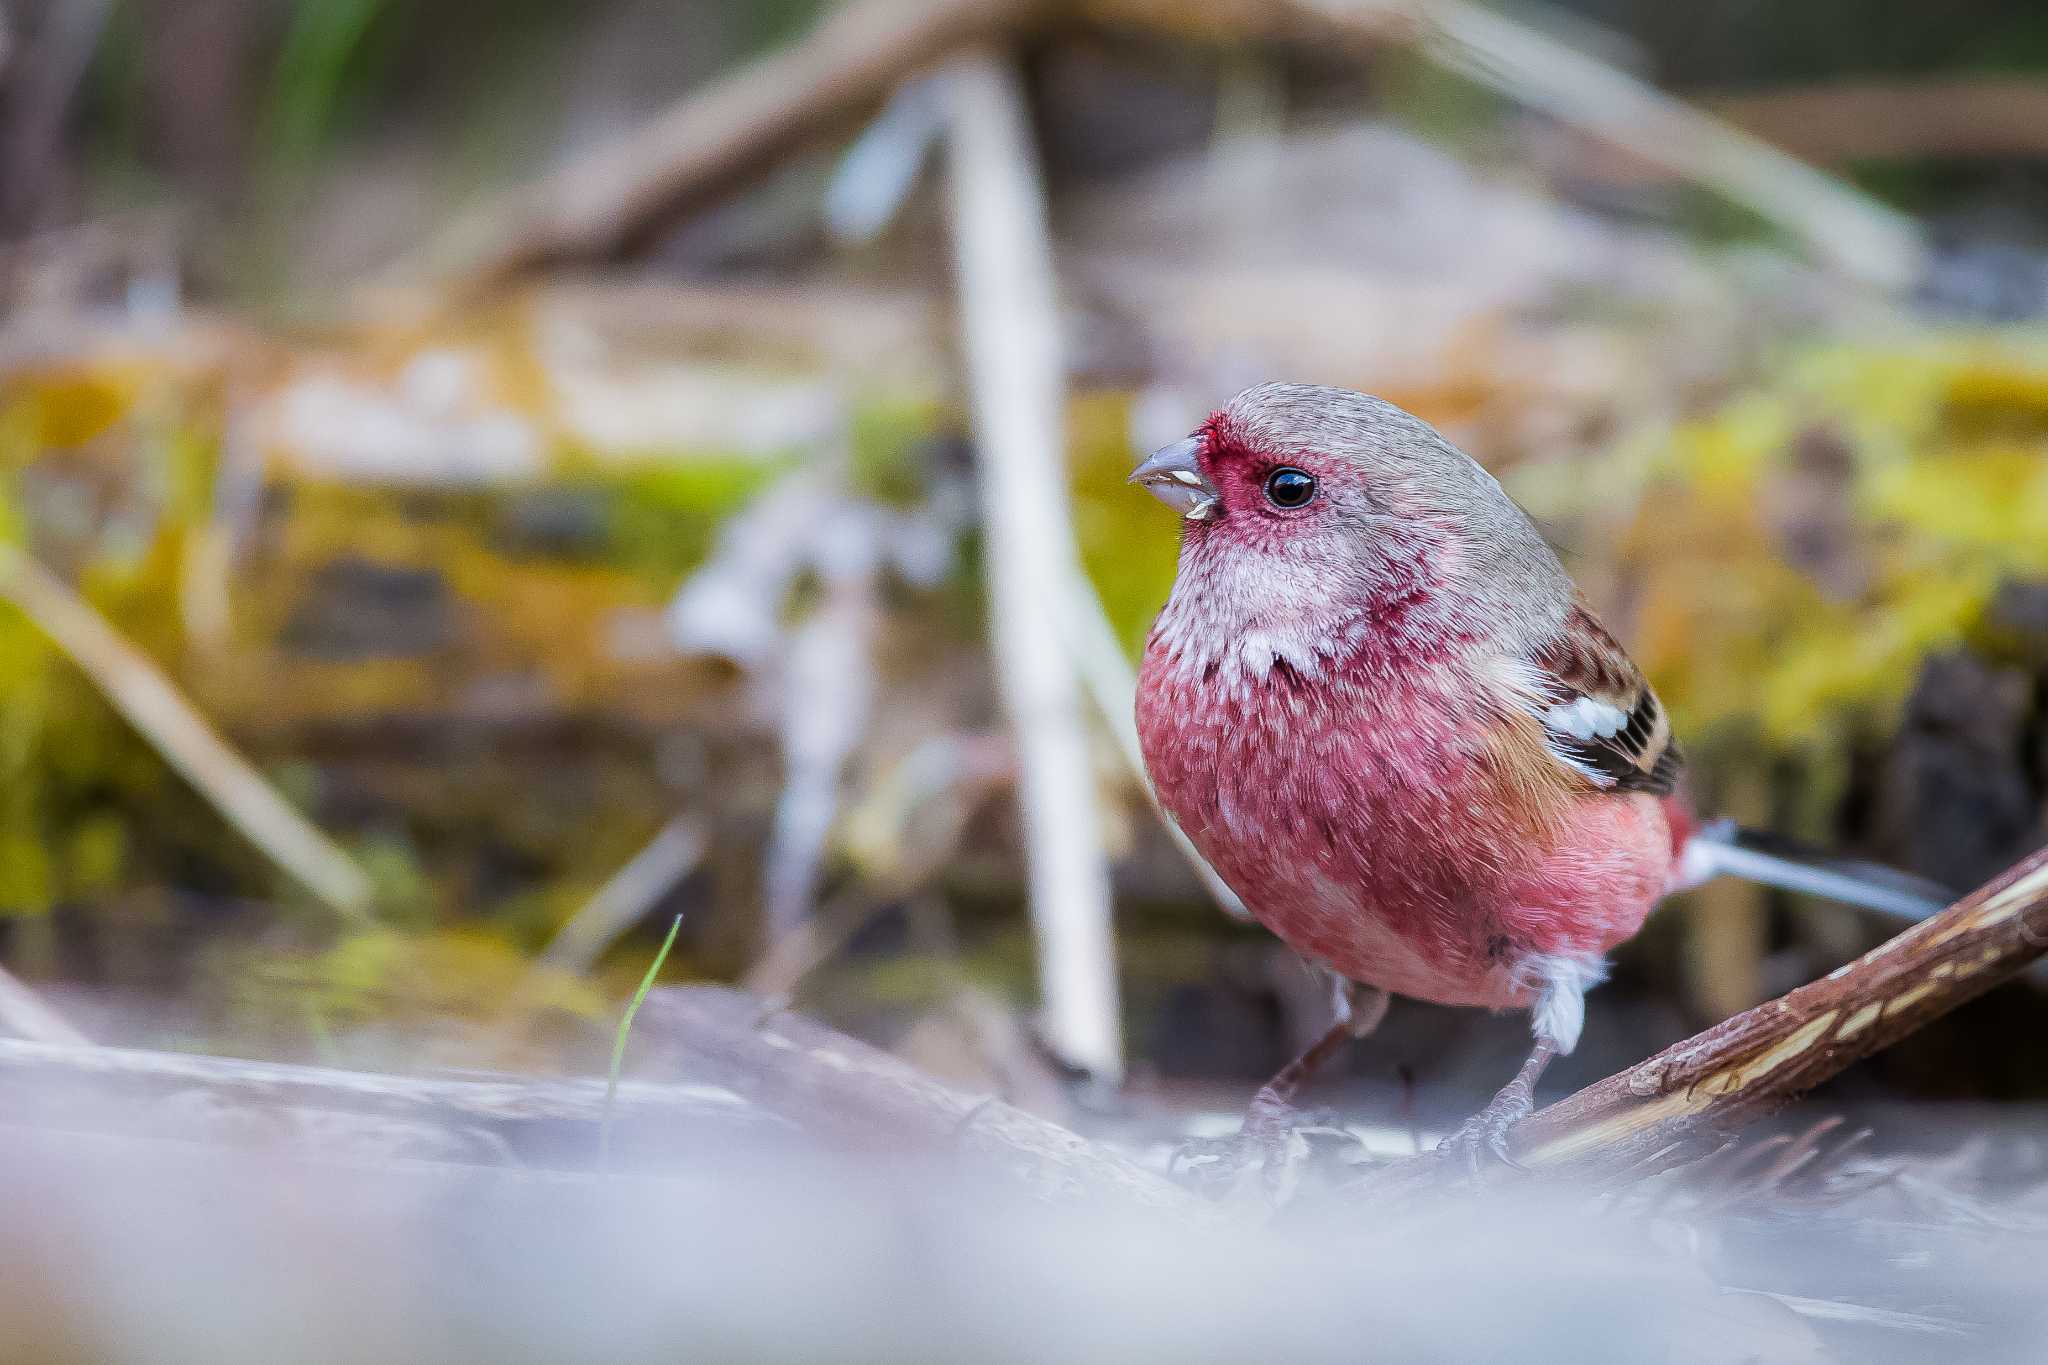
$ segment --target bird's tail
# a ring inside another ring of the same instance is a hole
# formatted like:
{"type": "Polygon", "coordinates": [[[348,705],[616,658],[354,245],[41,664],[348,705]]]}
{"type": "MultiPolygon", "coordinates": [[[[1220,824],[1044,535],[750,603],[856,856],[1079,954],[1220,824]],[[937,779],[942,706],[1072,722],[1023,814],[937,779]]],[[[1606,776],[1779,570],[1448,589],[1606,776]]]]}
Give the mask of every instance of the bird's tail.
{"type": "Polygon", "coordinates": [[[1766,885],[1862,907],[1908,921],[1923,920],[1957,900],[1957,893],[1938,883],[1877,864],[1842,858],[1782,836],[1741,828],[1730,820],[1717,820],[1692,831],[1682,847],[1671,890],[1684,890],[1725,874],[1766,885]]]}

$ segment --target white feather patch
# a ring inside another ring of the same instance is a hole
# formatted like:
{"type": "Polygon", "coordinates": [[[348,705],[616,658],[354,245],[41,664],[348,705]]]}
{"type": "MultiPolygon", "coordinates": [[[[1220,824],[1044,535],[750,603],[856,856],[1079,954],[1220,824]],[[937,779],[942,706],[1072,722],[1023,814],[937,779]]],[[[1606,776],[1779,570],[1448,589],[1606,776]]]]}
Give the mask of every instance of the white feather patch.
{"type": "Polygon", "coordinates": [[[1612,737],[1626,726],[1629,717],[1619,707],[1592,697],[1580,697],[1572,701],[1552,706],[1543,718],[1548,728],[1583,743],[1612,737]]]}
{"type": "MultiPolygon", "coordinates": [[[[1569,702],[1550,703],[1559,685],[1557,680],[1541,668],[1517,658],[1500,659],[1497,675],[1511,704],[1537,719],[1551,737],[1584,744],[1619,733],[1626,725],[1628,717],[1615,706],[1587,697],[1578,697],[1569,702]]],[[[1616,779],[1551,742],[1545,745],[1552,758],[1602,789],[1614,786],[1616,779]]]]}
{"type": "Polygon", "coordinates": [[[1552,1042],[1562,1056],[1573,1052],[1583,1031],[1586,993],[1606,977],[1606,964],[1601,958],[1563,955],[1533,955],[1520,964],[1519,973],[1539,990],[1532,1012],[1532,1030],[1537,1037],[1552,1042]]]}

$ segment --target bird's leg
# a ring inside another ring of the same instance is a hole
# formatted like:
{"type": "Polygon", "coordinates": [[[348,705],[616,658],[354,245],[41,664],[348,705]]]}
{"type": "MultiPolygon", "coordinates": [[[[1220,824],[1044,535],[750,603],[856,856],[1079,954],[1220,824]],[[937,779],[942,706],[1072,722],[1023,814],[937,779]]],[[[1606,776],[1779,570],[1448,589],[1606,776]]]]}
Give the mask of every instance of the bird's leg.
{"type": "Polygon", "coordinates": [[[1535,1085],[1548,1064],[1560,1052],[1557,1042],[1539,1034],[1534,1048],[1513,1079],[1498,1091],[1490,1102],[1437,1147],[1438,1155],[1455,1159],[1462,1157],[1470,1173],[1477,1176],[1487,1156],[1517,1170],[1522,1168],[1509,1152],[1507,1139],[1511,1128],[1533,1112],[1535,1085]]]}
{"type": "Polygon", "coordinates": [[[1334,1001],[1336,1018],[1328,1029],[1263,1085],[1249,1106],[1243,1128],[1248,1132],[1272,1119],[1287,1120],[1297,1113],[1292,1102],[1304,1084],[1349,1043],[1367,1037],[1375,1031],[1386,1015],[1391,1000],[1385,991],[1339,979],[1335,984],[1334,1001]]]}
{"type": "Polygon", "coordinates": [[[1604,963],[1596,957],[1544,956],[1531,959],[1524,967],[1539,984],[1533,1010],[1534,1049],[1514,1077],[1485,1107],[1439,1145],[1437,1154],[1455,1160],[1461,1158],[1470,1174],[1477,1177],[1487,1157],[1513,1168],[1522,1169],[1509,1152],[1508,1135],[1513,1126],[1533,1112],[1535,1085],[1552,1058],[1572,1052],[1583,1028],[1586,991],[1604,976],[1604,963]]]}
{"type": "Polygon", "coordinates": [[[1385,991],[1338,979],[1335,992],[1336,1019],[1328,1029],[1270,1079],[1255,1095],[1237,1134],[1230,1139],[1189,1141],[1176,1155],[1174,1168],[1200,1174],[1202,1183],[1227,1188],[1242,1172],[1255,1167],[1263,1172],[1271,1193],[1276,1193],[1306,1147],[1300,1136],[1303,1130],[1318,1125],[1292,1103],[1304,1084],[1348,1044],[1371,1034],[1385,1017],[1390,1001],[1385,991]]]}

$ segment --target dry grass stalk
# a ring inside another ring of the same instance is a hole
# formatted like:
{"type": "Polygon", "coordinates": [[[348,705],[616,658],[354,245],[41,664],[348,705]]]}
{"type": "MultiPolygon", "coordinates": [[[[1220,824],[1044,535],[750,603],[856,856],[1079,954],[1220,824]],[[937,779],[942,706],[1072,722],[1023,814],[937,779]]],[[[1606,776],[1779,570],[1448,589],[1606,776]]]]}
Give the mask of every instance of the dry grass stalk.
{"type": "Polygon", "coordinates": [[[536,959],[541,966],[575,974],[587,973],[618,939],[640,922],[665,896],[702,864],[709,840],[700,822],[689,816],[678,816],[670,821],[565,922],[536,959]]]}
{"type": "Polygon", "coordinates": [[[239,831],[322,902],[350,919],[368,920],[373,893],[370,881],[352,859],[279,795],[272,785],[216,733],[153,662],[127,642],[82,598],[18,547],[0,544],[0,597],[22,611],[99,687],[113,706],[239,831]]]}

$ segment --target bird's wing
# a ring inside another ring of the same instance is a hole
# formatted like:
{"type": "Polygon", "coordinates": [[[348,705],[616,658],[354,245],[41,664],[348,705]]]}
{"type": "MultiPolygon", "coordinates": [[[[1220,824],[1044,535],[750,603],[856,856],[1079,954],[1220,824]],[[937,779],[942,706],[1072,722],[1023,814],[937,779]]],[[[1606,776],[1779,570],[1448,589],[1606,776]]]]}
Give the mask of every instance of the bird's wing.
{"type": "Polygon", "coordinates": [[[1582,603],[1575,603],[1562,629],[1522,663],[1522,703],[1539,722],[1551,757],[1602,791],[1672,793],[1683,761],[1661,703],[1633,661],[1582,603]]]}

